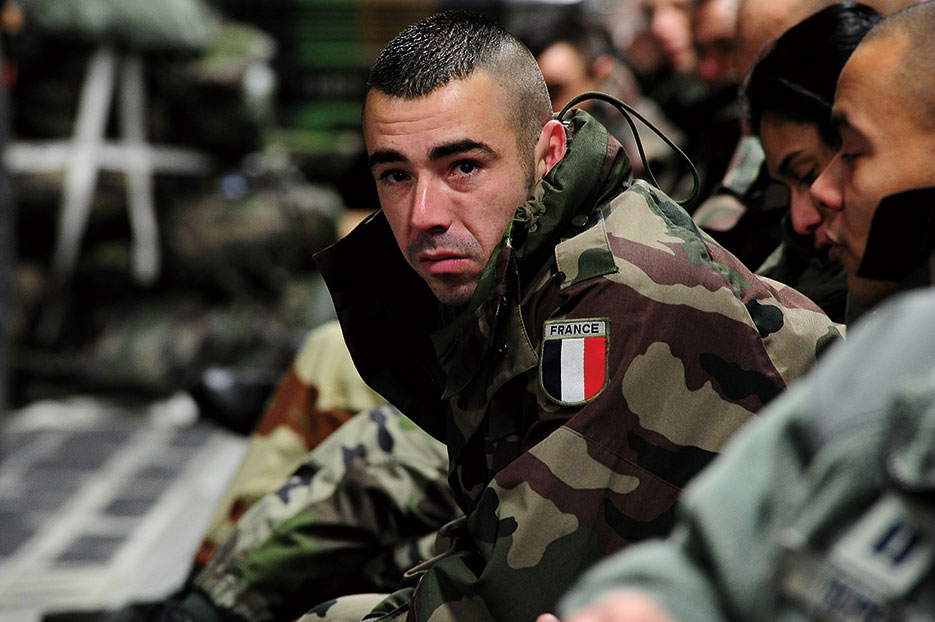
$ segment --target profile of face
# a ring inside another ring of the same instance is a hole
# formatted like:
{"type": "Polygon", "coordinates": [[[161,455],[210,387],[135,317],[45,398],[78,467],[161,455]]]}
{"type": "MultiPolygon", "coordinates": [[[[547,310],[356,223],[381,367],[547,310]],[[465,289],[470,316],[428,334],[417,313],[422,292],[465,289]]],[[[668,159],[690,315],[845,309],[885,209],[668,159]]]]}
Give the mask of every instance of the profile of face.
{"type": "Polygon", "coordinates": [[[530,186],[564,155],[564,130],[558,121],[550,121],[543,130],[536,147],[525,152],[519,146],[509,93],[492,74],[478,69],[465,79],[455,80],[425,96],[412,99],[393,97],[374,89],[367,96],[363,121],[363,131],[372,174],[376,181],[381,206],[404,257],[443,304],[454,305],[467,304],[488,261],[520,204],[526,199],[530,186]]]}
{"type": "Polygon", "coordinates": [[[691,4],[690,0],[644,0],[643,9],[649,20],[649,29],[654,38],[659,42],[670,64],[676,71],[683,72],[691,71],[695,68],[696,58],[693,44],[692,29],[691,4]]]}
{"type": "Polygon", "coordinates": [[[848,273],[848,289],[855,300],[866,307],[872,306],[895,289],[892,283],[857,278],[856,274],[865,250],[873,216],[881,199],[889,194],[935,183],[935,135],[919,101],[910,94],[900,75],[899,64],[908,44],[898,36],[886,36],[859,45],[844,67],[838,82],[832,117],[839,130],[842,146],[812,186],[812,194],[829,214],[820,227],[829,242],[829,256],[842,262],[848,273]]]}
{"type": "Polygon", "coordinates": [[[822,226],[825,216],[824,209],[811,194],[811,185],[832,159],[836,150],[821,138],[816,124],[794,120],[775,112],[766,111],[760,121],[759,138],[765,154],[766,165],[771,177],[785,186],[789,190],[790,204],[790,218],[793,229],[800,235],[813,237],[815,249],[825,249],[830,245],[822,226]]]}

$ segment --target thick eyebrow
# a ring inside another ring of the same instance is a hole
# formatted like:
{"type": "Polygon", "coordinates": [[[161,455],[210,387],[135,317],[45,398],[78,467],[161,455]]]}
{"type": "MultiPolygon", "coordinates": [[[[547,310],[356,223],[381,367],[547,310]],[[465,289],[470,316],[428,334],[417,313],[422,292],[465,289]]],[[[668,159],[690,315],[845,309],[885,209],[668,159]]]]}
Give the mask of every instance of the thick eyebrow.
{"type": "Polygon", "coordinates": [[[395,150],[378,150],[368,156],[368,166],[372,169],[381,164],[407,161],[407,159],[399,152],[395,150]]]}
{"type": "Polygon", "coordinates": [[[497,156],[497,152],[485,143],[467,139],[436,146],[430,151],[429,158],[434,161],[456,154],[474,151],[481,151],[490,156],[497,156]]]}
{"type": "MultiPolygon", "coordinates": [[[[487,144],[469,139],[464,139],[436,146],[429,152],[429,160],[436,161],[457,154],[480,151],[492,157],[498,157],[497,152],[487,144]]],[[[368,166],[372,169],[378,165],[390,163],[403,163],[409,160],[399,151],[391,149],[373,151],[368,158],[368,166]]]]}
{"type": "MultiPolygon", "coordinates": [[[[492,157],[498,157],[497,152],[488,144],[466,138],[462,140],[458,140],[433,147],[429,154],[429,160],[440,160],[459,153],[468,153],[472,151],[480,151],[492,157]]],[[[366,162],[372,168],[381,164],[388,164],[394,162],[408,162],[408,158],[394,149],[380,149],[370,154],[366,162]]]]}

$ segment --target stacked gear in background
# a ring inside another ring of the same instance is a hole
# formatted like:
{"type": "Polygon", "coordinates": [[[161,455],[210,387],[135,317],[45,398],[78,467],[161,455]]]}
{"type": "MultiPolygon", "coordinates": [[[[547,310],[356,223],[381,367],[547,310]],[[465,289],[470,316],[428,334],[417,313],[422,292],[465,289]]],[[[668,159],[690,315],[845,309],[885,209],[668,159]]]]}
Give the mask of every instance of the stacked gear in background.
{"type": "MultiPolygon", "coordinates": [[[[274,38],[254,25],[236,21],[202,0],[173,0],[144,4],[131,0],[92,0],[74,3],[40,0],[20,0],[25,26],[8,45],[15,53],[16,81],[11,90],[15,140],[66,139],[73,134],[76,101],[90,53],[103,43],[141,54],[149,93],[147,135],[153,143],[179,145],[209,154],[216,166],[210,174],[198,176],[155,175],[154,193],[162,257],[162,276],[148,288],[135,283],[129,274],[130,240],[121,175],[102,172],[95,188],[90,219],[75,269],[64,293],[56,291],[49,271],[63,181],[61,172],[17,175],[15,182],[19,255],[16,262],[17,305],[11,314],[14,402],[20,403],[66,391],[115,391],[158,395],[188,386],[203,386],[205,370],[221,368],[235,371],[233,378],[266,396],[310,328],[330,318],[333,313],[311,260],[312,253],[334,240],[346,203],[332,185],[314,182],[296,166],[297,153],[276,148],[269,137],[275,133],[276,79],[271,64],[278,50],[274,38]],[[49,299],[56,295],[65,300],[62,322],[51,339],[40,330],[49,299]]],[[[114,118],[108,124],[107,135],[116,133],[114,118]]],[[[251,422],[237,422],[246,431],[251,422]]]]}

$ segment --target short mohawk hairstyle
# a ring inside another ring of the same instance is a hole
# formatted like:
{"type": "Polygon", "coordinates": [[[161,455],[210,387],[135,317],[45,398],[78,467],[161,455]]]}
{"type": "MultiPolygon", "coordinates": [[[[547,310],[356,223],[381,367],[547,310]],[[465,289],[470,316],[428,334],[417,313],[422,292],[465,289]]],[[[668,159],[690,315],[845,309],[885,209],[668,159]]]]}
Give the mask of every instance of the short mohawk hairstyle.
{"type": "Polygon", "coordinates": [[[426,95],[451,81],[466,78],[478,68],[496,63],[505,44],[515,41],[515,37],[484,15],[460,10],[454,10],[436,14],[407,27],[390,42],[379,55],[371,71],[367,89],[377,89],[391,96],[412,99],[426,95]]]}
{"type": "Polygon", "coordinates": [[[518,38],[482,14],[459,10],[454,10],[436,14],[406,28],[389,43],[379,55],[371,71],[366,92],[379,91],[391,97],[412,100],[426,96],[454,81],[466,79],[479,69],[484,69],[494,76],[509,94],[509,102],[504,112],[509,115],[522,150],[533,150],[541,130],[552,116],[552,109],[546,84],[534,56],[518,38]]]}

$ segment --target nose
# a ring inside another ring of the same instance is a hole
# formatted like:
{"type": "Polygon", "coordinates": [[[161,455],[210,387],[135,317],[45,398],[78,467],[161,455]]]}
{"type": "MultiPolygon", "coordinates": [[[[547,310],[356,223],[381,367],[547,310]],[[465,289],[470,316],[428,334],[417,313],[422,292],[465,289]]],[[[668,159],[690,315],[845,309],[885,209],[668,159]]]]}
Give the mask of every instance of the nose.
{"type": "Polygon", "coordinates": [[[826,167],[810,186],[810,194],[817,208],[836,211],[843,208],[843,198],[842,183],[843,163],[839,152],[833,158],[826,167]]]}
{"type": "Polygon", "coordinates": [[[823,248],[830,244],[829,229],[840,214],[844,204],[843,180],[844,164],[838,153],[810,186],[809,192],[811,196],[811,208],[818,212],[818,221],[813,230],[815,248],[823,248]]]}
{"type": "Polygon", "coordinates": [[[435,180],[423,176],[417,180],[412,200],[410,215],[410,224],[413,229],[428,232],[439,232],[446,231],[451,224],[451,213],[444,196],[444,189],[438,188],[435,180]]]}
{"type": "Polygon", "coordinates": [[[824,215],[817,206],[815,201],[809,191],[803,189],[793,192],[790,198],[790,217],[792,226],[796,233],[800,235],[813,235],[824,219],[824,215]]]}

